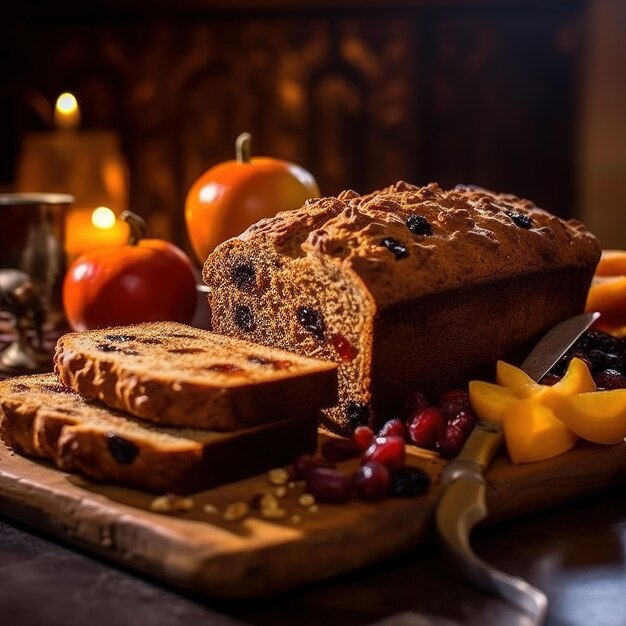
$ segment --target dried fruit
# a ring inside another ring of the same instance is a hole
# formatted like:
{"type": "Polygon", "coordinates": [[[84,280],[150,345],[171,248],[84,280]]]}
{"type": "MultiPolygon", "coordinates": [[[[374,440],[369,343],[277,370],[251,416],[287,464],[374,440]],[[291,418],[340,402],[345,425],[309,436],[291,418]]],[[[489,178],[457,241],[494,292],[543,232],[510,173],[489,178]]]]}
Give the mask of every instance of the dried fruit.
{"type": "Polygon", "coordinates": [[[243,263],[235,266],[232,271],[232,280],[236,287],[242,290],[251,290],[255,283],[255,271],[253,266],[248,263],[243,263]]]}
{"type": "Polygon", "coordinates": [[[409,466],[405,466],[391,471],[391,478],[390,495],[394,497],[411,497],[420,495],[426,491],[430,484],[430,479],[427,473],[422,469],[409,466]]]}
{"type": "Polygon", "coordinates": [[[339,462],[358,457],[362,451],[360,447],[351,439],[331,439],[324,442],[321,448],[321,455],[327,460],[333,462],[339,462]]]}
{"type": "Polygon", "coordinates": [[[378,501],[384,499],[389,493],[391,481],[391,475],[389,470],[383,463],[375,461],[371,461],[365,463],[357,469],[354,475],[354,483],[356,492],[359,499],[367,501],[378,501]]]}
{"type": "Polygon", "coordinates": [[[441,397],[439,403],[439,407],[446,418],[452,417],[463,411],[470,411],[472,410],[469,398],[468,392],[460,389],[456,389],[445,392],[441,397]]]}
{"type": "Polygon", "coordinates": [[[317,339],[322,341],[324,338],[325,330],[325,326],[322,314],[312,308],[303,306],[298,308],[297,313],[298,322],[317,339]]]}
{"type": "Polygon", "coordinates": [[[394,256],[396,261],[408,256],[408,252],[405,246],[395,239],[389,237],[382,240],[380,245],[388,249],[394,256]]]}
{"type": "Polygon", "coordinates": [[[366,426],[357,426],[354,431],[352,435],[352,440],[361,451],[365,450],[370,446],[373,441],[374,437],[374,432],[370,427],[366,426]]]}
{"type": "Polygon", "coordinates": [[[437,449],[441,455],[447,458],[451,458],[457,455],[463,446],[475,424],[475,418],[470,414],[465,412],[461,412],[449,421],[446,426],[444,435],[437,443],[437,449]]]}
{"type": "Polygon", "coordinates": [[[394,469],[400,467],[404,464],[406,452],[404,439],[400,437],[391,435],[392,436],[378,436],[370,446],[364,453],[362,458],[364,462],[375,461],[381,462],[389,468],[394,469]]]}
{"type": "Polygon", "coordinates": [[[397,417],[386,422],[380,429],[378,434],[381,436],[395,435],[406,439],[407,432],[406,427],[403,421],[397,417]]]}
{"type": "Polygon", "coordinates": [[[402,413],[403,417],[407,419],[412,416],[421,409],[429,405],[429,402],[425,394],[419,391],[413,391],[406,399],[403,406],[402,413]]]}
{"type": "Polygon", "coordinates": [[[436,442],[444,435],[446,423],[443,414],[440,409],[433,407],[426,407],[419,410],[409,419],[408,423],[409,439],[416,445],[420,447],[429,448],[435,447],[436,442]]]}
{"type": "Polygon", "coordinates": [[[298,455],[293,464],[294,472],[294,477],[298,480],[305,479],[311,470],[320,468],[333,469],[335,468],[335,464],[323,458],[308,454],[298,455]]]}
{"type": "Polygon", "coordinates": [[[613,369],[607,369],[594,376],[594,380],[597,387],[604,390],[622,389],[626,387],[626,376],[619,372],[613,369]]]}
{"type": "Polygon", "coordinates": [[[135,460],[139,453],[139,447],[133,442],[120,436],[113,432],[108,432],[106,435],[106,442],[110,453],[117,463],[121,465],[129,465],[135,460]]]}
{"type": "Polygon", "coordinates": [[[354,429],[359,425],[366,425],[369,419],[369,409],[366,404],[351,402],[346,406],[345,413],[352,429],[354,429]]]}
{"type": "Polygon", "coordinates": [[[525,214],[513,211],[506,211],[506,215],[511,218],[514,223],[519,227],[525,229],[530,229],[533,224],[532,218],[525,214]]]}
{"type": "Polygon", "coordinates": [[[307,492],[314,496],[317,502],[332,504],[340,504],[348,502],[352,495],[353,486],[351,476],[343,472],[332,469],[319,468],[311,471],[308,475],[306,481],[306,488],[307,492]]]}
{"type": "Polygon", "coordinates": [[[413,214],[407,218],[406,223],[407,226],[412,233],[418,235],[433,235],[432,226],[424,216],[416,214],[413,214]]]}
{"type": "Polygon", "coordinates": [[[234,320],[237,326],[242,330],[246,332],[252,331],[256,328],[256,324],[253,313],[250,307],[245,305],[237,305],[234,310],[234,320]]]}
{"type": "Polygon", "coordinates": [[[358,354],[358,350],[346,337],[338,333],[336,333],[331,336],[331,343],[340,358],[343,362],[349,362],[354,360],[358,354]]]}

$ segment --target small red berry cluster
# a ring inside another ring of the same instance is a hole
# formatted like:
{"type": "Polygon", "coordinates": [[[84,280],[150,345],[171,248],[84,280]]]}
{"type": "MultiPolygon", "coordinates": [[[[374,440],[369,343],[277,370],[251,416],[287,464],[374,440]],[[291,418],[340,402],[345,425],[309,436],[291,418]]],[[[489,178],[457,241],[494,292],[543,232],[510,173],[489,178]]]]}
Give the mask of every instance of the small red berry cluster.
{"type": "Polygon", "coordinates": [[[444,458],[452,458],[458,454],[474,427],[476,422],[467,391],[459,389],[444,392],[436,405],[431,404],[422,392],[414,392],[408,397],[404,408],[405,422],[397,420],[402,425],[406,424],[407,440],[419,447],[438,451],[444,458]]]}
{"type": "Polygon", "coordinates": [[[306,483],[306,491],[314,496],[318,502],[336,504],[346,503],[354,496],[363,501],[379,501],[389,497],[408,497],[420,495],[428,489],[430,479],[427,473],[422,469],[405,465],[406,451],[404,437],[394,433],[393,427],[384,429],[376,436],[371,428],[364,426],[357,428],[350,439],[330,439],[321,446],[321,456],[305,455],[299,456],[294,463],[294,475],[296,479],[304,479],[306,483]],[[335,464],[360,457],[360,466],[355,470],[350,472],[339,470],[335,464]]]}

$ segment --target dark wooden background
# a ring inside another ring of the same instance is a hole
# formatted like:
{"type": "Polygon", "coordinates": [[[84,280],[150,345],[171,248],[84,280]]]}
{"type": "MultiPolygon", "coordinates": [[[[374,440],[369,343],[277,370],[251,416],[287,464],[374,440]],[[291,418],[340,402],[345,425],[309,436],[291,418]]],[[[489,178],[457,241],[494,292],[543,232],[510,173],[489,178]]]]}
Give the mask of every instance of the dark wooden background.
{"type": "Polygon", "coordinates": [[[585,1],[392,1],[297,2],[263,1],[101,2],[79,3],[70,0],[43,8],[26,3],[14,8],[15,16],[5,15],[0,48],[0,187],[11,190],[23,133],[47,129],[42,103],[53,103],[60,91],[74,91],[82,107],[83,128],[109,128],[119,132],[129,165],[131,208],[151,217],[165,235],[186,246],[183,216],[184,196],[195,178],[208,167],[232,155],[234,136],[246,129],[254,134],[254,152],[280,157],[302,164],[315,175],[325,196],[350,187],[363,193],[401,179],[417,183],[472,183],[522,195],[563,216],[575,215],[576,151],[580,69],[585,50],[585,1]]]}

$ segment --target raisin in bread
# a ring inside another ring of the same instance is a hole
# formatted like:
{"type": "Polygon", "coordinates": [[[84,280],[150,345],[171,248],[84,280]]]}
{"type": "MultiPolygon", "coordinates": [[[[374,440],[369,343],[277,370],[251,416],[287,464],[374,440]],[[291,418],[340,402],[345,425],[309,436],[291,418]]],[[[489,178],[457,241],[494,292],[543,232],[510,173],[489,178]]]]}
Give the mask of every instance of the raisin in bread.
{"type": "Polygon", "coordinates": [[[298,453],[310,453],[315,449],[317,436],[317,413],[231,432],[155,426],[104,406],[96,401],[88,401],[59,382],[52,373],[14,378],[0,382],[0,416],[4,440],[8,445],[27,455],[51,458],[60,468],[69,471],[77,471],[95,479],[117,483],[155,492],[187,493],[247,477],[290,462],[298,453]]]}
{"type": "Polygon", "coordinates": [[[139,418],[161,424],[223,430],[231,430],[285,418],[309,414],[336,403],[337,395],[337,367],[332,363],[312,359],[172,322],[156,322],[67,334],[58,339],[54,360],[55,371],[61,382],[86,397],[99,399],[108,406],[126,411],[139,418]]]}
{"type": "Polygon", "coordinates": [[[498,357],[514,359],[550,326],[583,310],[588,287],[601,250],[597,241],[577,220],[564,221],[518,197],[462,186],[446,191],[435,184],[419,187],[402,182],[362,197],[351,190],[336,196],[309,201],[304,207],[260,221],[236,238],[224,242],[207,258],[202,275],[208,287],[213,331],[295,351],[308,356],[333,360],[339,364],[340,403],[322,414],[331,429],[347,434],[357,423],[382,420],[394,415],[408,391],[421,390],[432,396],[465,383],[469,376],[487,376],[498,357]]]}

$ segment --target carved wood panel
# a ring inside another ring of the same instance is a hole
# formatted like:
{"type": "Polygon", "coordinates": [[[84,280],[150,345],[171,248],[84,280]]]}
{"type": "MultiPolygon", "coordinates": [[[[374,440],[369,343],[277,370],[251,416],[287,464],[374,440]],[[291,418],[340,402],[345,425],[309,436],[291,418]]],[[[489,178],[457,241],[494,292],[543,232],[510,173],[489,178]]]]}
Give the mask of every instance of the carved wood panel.
{"type": "Polygon", "coordinates": [[[515,3],[512,9],[484,8],[477,2],[439,8],[436,3],[415,3],[392,9],[366,7],[322,12],[293,9],[289,11],[175,11],[168,20],[156,17],[146,8],[121,17],[118,12],[79,16],[71,21],[29,18],[13,23],[0,51],[9,59],[0,88],[0,111],[8,114],[0,122],[0,130],[6,138],[0,173],[10,185],[21,134],[44,127],[41,110],[63,90],[72,90],[80,97],[85,128],[111,128],[119,132],[130,167],[131,206],[149,217],[153,232],[186,245],[183,218],[185,192],[200,173],[220,160],[232,157],[234,136],[246,129],[254,134],[253,151],[296,161],[314,173],[325,195],[350,187],[365,192],[401,179],[422,183],[437,180],[443,184],[476,183],[529,196],[555,212],[568,216],[574,209],[577,68],[581,45],[577,30],[582,14],[582,2],[549,3],[549,11],[534,3],[515,3]]]}

